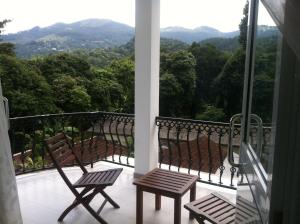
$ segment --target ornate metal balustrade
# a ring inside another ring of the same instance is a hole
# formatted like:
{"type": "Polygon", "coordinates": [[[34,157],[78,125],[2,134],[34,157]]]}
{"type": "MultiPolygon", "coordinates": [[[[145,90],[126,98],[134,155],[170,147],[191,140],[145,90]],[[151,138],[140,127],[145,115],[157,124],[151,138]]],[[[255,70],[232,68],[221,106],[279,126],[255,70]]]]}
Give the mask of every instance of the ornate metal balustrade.
{"type": "MultiPolygon", "coordinates": [[[[230,129],[229,123],[214,122],[197,120],[163,117],[156,117],[156,124],[158,128],[159,154],[159,163],[161,167],[180,172],[186,172],[198,175],[199,181],[210,184],[233,189],[236,189],[238,179],[239,175],[238,168],[234,167],[229,164],[227,159],[228,155],[228,148],[230,129]]],[[[233,127],[233,136],[232,140],[234,159],[238,161],[241,138],[241,132],[239,124],[233,127]]],[[[266,152],[270,146],[270,137],[271,127],[263,127],[262,132],[262,137],[261,147],[263,152],[266,152]]],[[[251,141],[255,141],[258,131],[254,126],[251,131],[251,141]]]]}
{"type": "MultiPolygon", "coordinates": [[[[92,166],[95,161],[103,160],[128,166],[133,166],[134,146],[134,115],[126,114],[102,112],[84,112],[80,113],[73,113],[55,114],[10,118],[10,131],[9,131],[11,143],[13,159],[16,171],[16,174],[20,174],[54,167],[46,153],[43,141],[46,137],[55,135],[57,133],[63,131],[71,137],[73,146],[75,151],[84,164],[89,164],[92,166]]],[[[75,165],[71,163],[68,165],[75,165]]]]}
{"type": "MultiPolygon", "coordinates": [[[[97,161],[103,160],[128,166],[133,167],[134,161],[134,115],[130,114],[113,113],[105,112],[82,112],[78,113],[71,113],[18,117],[10,119],[10,137],[12,149],[12,156],[17,174],[52,168],[54,167],[50,159],[46,153],[43,141],[46,137],[52,136],[59,132],[63,131],[71,137],[74,149],[83,163],[92,166],[97,161]]],[[[235,189],[238,177],[238,169],[229,165],[227,158],[228,154],[229,124],[225,123],[163,117],[156,117],[156,124],[158,128],[159,152],[159,165],[161,167],[180,172],[186,172],[198,175],[200,182],[235,189]]],[[[262,132],[263,136],[262,141],[262,160],[267,156],[268,148],[270,145],[270,140],[271,128],[264,127],[262,132]]],[[[235,160],[239,158],[240,134],[240,126],[235,126],[232,140],[235,160]]],[[[253,126],[251,132],[251,137],[253,145],[257,144],[256,137],[258,132],[253,126]]],[[[70,166],[75,165],[70,162],[70,166]]]]}

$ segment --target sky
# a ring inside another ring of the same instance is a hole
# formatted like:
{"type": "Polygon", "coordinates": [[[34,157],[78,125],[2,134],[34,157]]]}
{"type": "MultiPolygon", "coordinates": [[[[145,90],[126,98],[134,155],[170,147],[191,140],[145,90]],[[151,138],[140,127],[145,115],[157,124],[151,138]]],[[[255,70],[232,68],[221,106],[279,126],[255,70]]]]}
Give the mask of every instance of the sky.
{"type": "MultiPolygon", "coordinates": [[[[135,20],[135,0],[45,0],[9,0],[1,2],[0,20],[5,19],[14,20],[6,26],[4,33],[14,33],[20,31],[29,29],[36,26],[45,27],[58,22],[70,23],[91,18],[108,19],[134,26],[135,20]]],[[[242,17],[242,11],[246,0],[160,0],[161,4],[161,28],[172,26],[180,26],[188,28],[195,28],[201,26],[210,26],[218,29],[224,32],[238,30],[238,25],[242,17]]],[[[267,18],[261,22],[268,24],[267,18]]]]}

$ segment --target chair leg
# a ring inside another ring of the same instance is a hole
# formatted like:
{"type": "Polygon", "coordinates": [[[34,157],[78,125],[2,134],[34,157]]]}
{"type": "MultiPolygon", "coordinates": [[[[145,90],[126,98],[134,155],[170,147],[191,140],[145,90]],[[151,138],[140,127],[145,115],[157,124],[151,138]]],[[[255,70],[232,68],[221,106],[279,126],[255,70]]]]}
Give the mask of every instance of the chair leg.
{"type": "Polygon", "coordinates": [[[69,212],[80,204],[82,203],[76,199],[75,200],[68,208],[67,206],[67,208],[61,215],[58,220],[60,222],[62,222],[65,217],[69,212]]]}
{"type": "Polygon", "coordinates": [[[92,209],[88,203],[87,205],[84,201],[82,204],[90,213],[94,218],[102,224],[108,224],[104,219],[93,210],[93,207],[92,209]]]}
{"type": "Polygon", "coordinates": [[[106,200],[107,199],[108,202],[115,208],[119,208],[121,207],[103,191],[105,190],[101,190],[100,192],[103,196],[106,200]]]}

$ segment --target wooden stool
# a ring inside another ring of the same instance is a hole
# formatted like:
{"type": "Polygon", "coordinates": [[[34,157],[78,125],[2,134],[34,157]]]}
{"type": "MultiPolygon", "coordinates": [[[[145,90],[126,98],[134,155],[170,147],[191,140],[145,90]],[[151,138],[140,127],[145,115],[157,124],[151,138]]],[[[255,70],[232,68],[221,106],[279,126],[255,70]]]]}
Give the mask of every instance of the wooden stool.
{"type": "Polygon", "coordinates": [[[155,194],[155,209],[160,211],[161,205],[161,196],[165,196],[167,197],[174,198],[174,224],[181,224],[181,199],[184,194],[190,189],[190,201],[195,200],[196,194],[196,182],[198,178],[197,176],[175,172],[170,171],[156,168],[135,181],[133,184],[137,185],[136,214],[136,224],[143,224],[143,191],[149,192],[155,194]]]}

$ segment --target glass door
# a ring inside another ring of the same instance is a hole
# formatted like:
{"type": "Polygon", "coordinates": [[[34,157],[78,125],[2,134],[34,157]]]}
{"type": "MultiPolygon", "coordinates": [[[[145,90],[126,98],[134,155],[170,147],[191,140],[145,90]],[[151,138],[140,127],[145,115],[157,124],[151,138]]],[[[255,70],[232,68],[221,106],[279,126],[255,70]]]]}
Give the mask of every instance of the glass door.
{"type": "Polygon", "coordinates": [[[234,164],[233,158],[231,161],[232,164],[239,167],[240,176],[240,180],[238,184],[237,201],[236,223],[268,223],[268,218],[270,206],[270,192],[272,176],[272,166],[275,135],[276,120],[278,83],[280,72],[281,38],[281,34],[268,12],[260,0],[251,0],[249,7],[248,38],[247,43],[245,78],[243,100],[243,109],[242,114],[234,116],[231,121],[231,125],[234,126],[236,122],[242,122],[242,130],[241,147],[239,155],[239,164],[234,164]],[[251,208],[253,216],[250,220],[244,220],[244,214],[248,212],[246,208],[251,208]]]}

